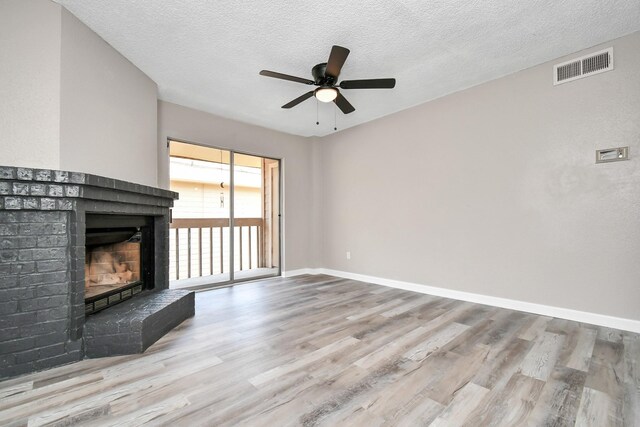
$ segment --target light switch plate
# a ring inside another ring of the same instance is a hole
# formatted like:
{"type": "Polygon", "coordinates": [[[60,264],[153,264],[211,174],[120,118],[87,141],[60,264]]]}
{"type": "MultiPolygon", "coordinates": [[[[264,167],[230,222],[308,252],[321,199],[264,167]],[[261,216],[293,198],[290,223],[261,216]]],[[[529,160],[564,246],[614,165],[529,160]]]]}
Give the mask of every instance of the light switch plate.
{"type": "Polygon", "coordinates": [[[629,147],[617,147],[619,148],[614,148],[598,150],[596,152],[596,163],[602,163],[620,161],[629,159],[629,147]]]}

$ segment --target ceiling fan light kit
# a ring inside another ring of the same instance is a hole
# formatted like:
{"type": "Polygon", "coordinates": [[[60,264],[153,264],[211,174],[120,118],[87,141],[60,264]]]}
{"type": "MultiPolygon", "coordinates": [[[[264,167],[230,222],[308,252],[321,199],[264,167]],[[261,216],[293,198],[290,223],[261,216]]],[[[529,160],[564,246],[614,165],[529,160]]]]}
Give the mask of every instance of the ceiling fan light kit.
{"type": "Polygon", "coordinates": [[[315,90],[314,95],[319,101],[327,103],[335,100],[338,94],[337,89],[330,87],[322,87],[324,88],[319,88],[315,90]]]}
{"type": "Polygon", "coordinates": [[[346,115],[356,110],[340,92],[338,88],[349,90],[350,89],[390,89],[395,87],[395,78],[356,80],[344,80],[337,84],[340,73],[350,51],[343,47],[334,45],[332,49],[327,63],[322,63],[315,65],[312,69],[313,80],[288,75],[263,69],[259,74],[265,76],[310,85],[320,86],[316,89],[308,92],[282,106],[282,108],[288,109],[293,107],[313,96],[318,100],[325,103],[334,102],[339,109],[346,115]]]}

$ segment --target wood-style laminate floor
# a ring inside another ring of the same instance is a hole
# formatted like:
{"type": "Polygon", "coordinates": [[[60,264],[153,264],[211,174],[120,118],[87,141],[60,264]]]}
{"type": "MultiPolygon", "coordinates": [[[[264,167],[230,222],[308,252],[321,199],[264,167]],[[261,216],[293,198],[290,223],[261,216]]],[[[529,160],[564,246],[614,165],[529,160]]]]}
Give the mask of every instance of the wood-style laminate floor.
{"type": "Polygon", "coordinates": [[[288,279],[274,279],[197,294],[196,314],[140,355],[89,360],[0,383],[0,425],[107,425],[236,426],[336,425],[353,426],[484,426],[488,425],[579,426],[640,426],[640,335],[622,331],[436,297],[326,276],[304,276],[288,279]]]}

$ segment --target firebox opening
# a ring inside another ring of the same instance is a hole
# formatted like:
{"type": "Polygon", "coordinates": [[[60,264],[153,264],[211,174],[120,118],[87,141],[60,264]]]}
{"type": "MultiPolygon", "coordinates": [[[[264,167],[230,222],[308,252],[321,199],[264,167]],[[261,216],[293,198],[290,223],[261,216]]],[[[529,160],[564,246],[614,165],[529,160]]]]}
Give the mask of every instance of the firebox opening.
{"type": "Polygon", "coordinates": [[[152,287],[153,280],[152,261],[148,259],[151,255],[147,249],[152,238],[150,222],[146,217],[131,217],[108,215],[87,215],[87,224],[85,246],[85,314],[91,314],[132,297],[146,288],[152,287]]]}
{"type": "Polygon", "coordinates": [[[87,245],[86,249],[85,270],[85,298],[89,299],[96,296],[125,286],[140,281],[141,264],[140,253],[140,235],[138,231],[128,239],[121,242],[91,247],[87,245]]]}

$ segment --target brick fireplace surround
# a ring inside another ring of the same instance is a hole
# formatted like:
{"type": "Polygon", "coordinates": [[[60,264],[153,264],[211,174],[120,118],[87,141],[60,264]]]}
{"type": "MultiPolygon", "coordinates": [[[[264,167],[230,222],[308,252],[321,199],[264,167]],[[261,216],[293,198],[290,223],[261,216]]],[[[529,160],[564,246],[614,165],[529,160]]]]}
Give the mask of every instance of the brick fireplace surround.
{"type": "Polygon", "coordinates": [[[193,293],[168,289],[168,236],[169,210],[178,194],[169,191],[83,173],[0,166],[0,379],[78,361],[85,357],[141,352],[164,333],[193,314],[193,293]],[[133,298],[89,317],[92,327],[85,326],[84,276],[85,248],[85,217],[87,213],[130,215],[153,218],[154,274],[153,288],[142,292],[147,300],[133,298]],[[94,324],[101,319],[110,326],[121,330],[95,337],[101,329],[94,324]],[[147,317],[152,317],[153,331],[142,332],[144,337],[129,335],[132,330],[139,335],[147,317]],[[105,336],[119,341],[120,347],[112,352],[104,345],[105,336]],[[100,343],[101,349],[92,351],[87,349],[88,337],[100,343]],[[121,316],[132,315],[130,321],[121,316]]]}

